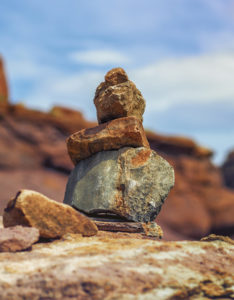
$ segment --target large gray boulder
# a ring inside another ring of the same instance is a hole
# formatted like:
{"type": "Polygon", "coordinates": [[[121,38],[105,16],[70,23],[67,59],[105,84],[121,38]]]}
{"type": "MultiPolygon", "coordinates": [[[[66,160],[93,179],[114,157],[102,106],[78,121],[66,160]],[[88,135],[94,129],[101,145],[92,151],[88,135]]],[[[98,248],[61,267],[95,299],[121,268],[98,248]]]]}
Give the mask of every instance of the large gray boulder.
{"type": "Polygon", "coordinates": [[[130,220],[140,222],[148,222],[153,221],[160,211],[163,204],[170,190],[174,184],[174,171],[170,164],[154,151],[143,147],[138,148],[123,148],[119,150],[107,151],[103,151],[79,162],[76,167],[72,171],[67,184],[64,202],[78,209],[87,213],[112,212],[130,220]]]}

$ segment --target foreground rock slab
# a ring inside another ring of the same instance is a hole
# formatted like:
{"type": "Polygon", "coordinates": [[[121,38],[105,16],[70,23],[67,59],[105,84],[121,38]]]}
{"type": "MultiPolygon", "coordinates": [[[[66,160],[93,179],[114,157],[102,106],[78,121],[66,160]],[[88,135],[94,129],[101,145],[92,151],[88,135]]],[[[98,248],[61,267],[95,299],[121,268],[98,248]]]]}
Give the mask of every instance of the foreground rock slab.
{"type": "Polygon", "coordinates": [[[0,228],[0,252],[14,252],[30,248],[34,243],[38,241],[39,237],[39,230],[35,228],[29,227],[17,226],[13,226],[15,227],[5,228],[0,228]]]}
{"type": "Polygon", "coordinates": [[[126,117],[113,120],[93,128],[84,129],[71,135],[67,140],[67,146],[69,155],[75,166],[80,160],[87,158],[96,153],[106,150],[117,150],[123,147],[144,147],[149,148],[149,144],[146,137],[142,124],[137,118],[133,117],[126,117]]]}
{"type": "Polygon", "coordinates": [[[112,212],[129,220],[140,222],[148,222],[153,221],[160,211],[162,205],[170,190],[174,184],[174,173],[173,169],[167,161],[148,148],[141,147],[139,148],[123,148],[117,151],[106,151],[100,152],[87,159],[80,161],[72,172],[69,178],[66,190],[64,202],[88,214],[96,213],[106,211],[112,212]]]}
{"type": "Polygon", "coordinates": [[[5,227],[20,225],[38,228],[41,237],[46,238],[57,238],[62,236],[67,233],[79,233],[85,236],[91,236],[97,234],[97,228],[93,221],[88,218],[69,206],[62,204],[50,199],[43,195],[34,191],[26,190],[22,190],[17,193],[16,197],[8,203],[3,215],[3,223],[5,227]]]}
{"type": "Polygon", "coordinates": [[[140,91],[136,87],[134,83],[128,80],[128,76],[122,68],[116,68],[111,70],[106,74],[105,78],[105,82],[103,82],[97,87],[94,99],[94,103],[96,107],[97,111],[97,116],[99,124],[118,118],[130,116],[134,116],[142,122],[143,118],[142,118],[145,108],[145,101],[140,91]]]}
{"type": "Polygon", "coordinates": [[[17,300],[22,299],[93,299],[97,300],[114,299],[125,300],[146,299],[232,299],[234,295],[234,246],[223,241],[201,242],[195,241],[171,242],[157,241],[149,239],[141,239],[138,234],[119,234],[99,232],[97,236],[84,238],[79,235],[67,235],[63,239],[50,243],[34,244],[31,252],[23,253],[0,253],[0,294],[2,300],[11,299],[17,300]]]}

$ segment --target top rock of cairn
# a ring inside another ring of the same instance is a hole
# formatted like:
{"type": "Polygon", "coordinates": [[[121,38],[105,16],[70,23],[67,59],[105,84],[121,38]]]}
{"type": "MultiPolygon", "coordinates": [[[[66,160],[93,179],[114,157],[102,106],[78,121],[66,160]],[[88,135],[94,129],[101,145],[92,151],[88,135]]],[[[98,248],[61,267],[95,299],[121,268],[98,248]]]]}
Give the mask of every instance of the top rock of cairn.
{"type": "Polygon", "coordinates": [[[97,87],[94,99],[94,103],[96,107],[97,111],[97,116],[99,124],[118,118],[133,116],[140,120],[142,123],[143,119],[142,117],[145,109],[145,101],[140,91],[136,87],[134,83],[128,79],[126,72],[121,68],[116,68],[111,70],[106,74],[105,78],[105,82],[103,82],[97,87]]]}

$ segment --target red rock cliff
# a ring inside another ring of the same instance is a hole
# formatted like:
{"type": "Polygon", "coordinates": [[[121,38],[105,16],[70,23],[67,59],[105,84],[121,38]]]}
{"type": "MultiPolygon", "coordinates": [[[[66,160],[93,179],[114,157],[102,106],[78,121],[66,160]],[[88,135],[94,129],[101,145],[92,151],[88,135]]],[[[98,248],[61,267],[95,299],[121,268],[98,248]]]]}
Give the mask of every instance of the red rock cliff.
{"type": "Polygon", "coordinates": [[[232,189],[234,189],[234,151],[231,151],[228,155],[224,163],[223,164],[221,169],[222,171],[224,182],[226,186],[232,189]]]}
{"type": "Polygon", "coordinates": [[[3,61],[1,57],[0,58],[0,103],[6,103],[8,100],[8,88],[6,79],[5,74],[3,61]]]}

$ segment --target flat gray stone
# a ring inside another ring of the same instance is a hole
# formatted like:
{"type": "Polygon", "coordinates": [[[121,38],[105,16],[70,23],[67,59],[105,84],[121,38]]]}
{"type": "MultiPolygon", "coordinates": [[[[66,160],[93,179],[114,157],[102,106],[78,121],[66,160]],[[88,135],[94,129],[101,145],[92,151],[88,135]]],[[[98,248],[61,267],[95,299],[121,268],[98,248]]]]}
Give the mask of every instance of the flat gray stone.
{"type": "Polygon", "coordinates": [[[170,190],[174,184],[174,171],[171,165],[154,151],[143,147],[138,148],[123,148],[119,150],[107,151],[100,152],[86,159],[79,162],[70,175],[66,189],[64,203],[68,204],[86,213],[113,212],[129,220],[140,222],[146,222],[153,221],[160,211],[163,204],[170,190]]]}

